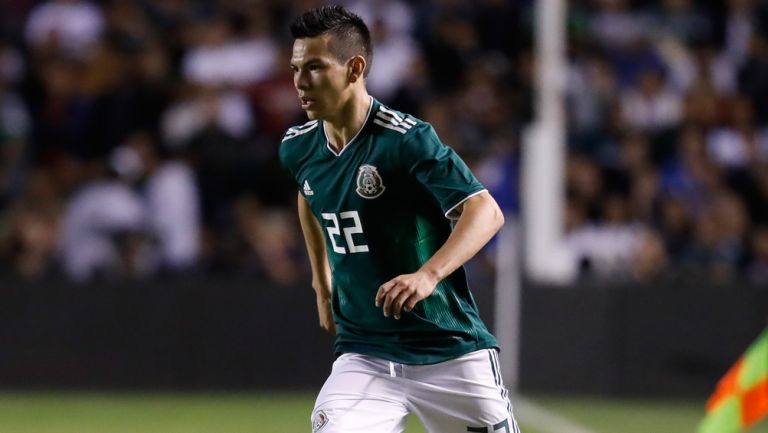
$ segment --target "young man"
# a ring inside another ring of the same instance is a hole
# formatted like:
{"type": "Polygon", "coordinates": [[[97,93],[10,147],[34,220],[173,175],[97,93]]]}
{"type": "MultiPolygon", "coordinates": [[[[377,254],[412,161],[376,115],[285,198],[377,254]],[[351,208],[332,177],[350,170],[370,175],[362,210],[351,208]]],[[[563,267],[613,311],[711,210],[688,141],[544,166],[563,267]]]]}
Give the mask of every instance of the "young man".
{"type": "Polygon", "coordinates": [[[463,264],[492,238],[504,221],[494,200],[453,150],[441,143],[431,125],[385,106],[367,94],[364,80],[372,61],[370,34],[363,20],[340,6],[327,6],[309,11],[295,20],[291,27],[294,43],[291,64],[300,102],[311,121],[288,130],[280,146],[281,162],[297,181],[299,215],[309,255],[321,327],[336,334],[337,360],[317,399],[312,416],[313,433],[380,433],[403,432],[407,414],[415,413],[430,433],[473,432],[519,432],[498,369],[497,343],[481,321],[467,285],[463,264]]]}

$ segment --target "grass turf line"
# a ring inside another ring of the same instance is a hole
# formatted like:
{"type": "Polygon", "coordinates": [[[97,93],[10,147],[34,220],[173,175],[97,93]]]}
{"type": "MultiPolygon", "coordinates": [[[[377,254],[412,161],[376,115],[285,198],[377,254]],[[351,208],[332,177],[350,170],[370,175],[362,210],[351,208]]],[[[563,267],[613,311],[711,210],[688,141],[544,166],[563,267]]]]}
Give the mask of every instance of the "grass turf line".
{"type": "MultiPolygon", "coordinates": [[[[122,393],[16,392],[0,392],[0,433],[282,433],[310,433],[309,416],[315,396],[314,392],[281,392],[202,394],[122,393]]],[[[703,413],[703,402],[694,401],[648,400],[565,397],[537,397],[532,399],[547,409],[600,433],[694,433],[703,413]]],[[[414,417],[410,417],[406,433],[418,433],[425,432],[414,417]]],[[[752,429],[749,433],[768,433],[768,423],[752,429]]],[[[522,433],[544,433],[531,426],[521,425],[522,433]]]]}

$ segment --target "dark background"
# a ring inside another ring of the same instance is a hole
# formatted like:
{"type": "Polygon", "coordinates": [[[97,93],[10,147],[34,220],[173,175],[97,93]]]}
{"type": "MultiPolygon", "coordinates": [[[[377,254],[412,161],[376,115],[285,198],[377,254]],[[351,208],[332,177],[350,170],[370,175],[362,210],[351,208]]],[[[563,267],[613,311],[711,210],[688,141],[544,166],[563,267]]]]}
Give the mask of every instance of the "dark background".
{"type": "MultiPolygon", "coordinates": [[[[0,294],[0,388],[91,388],[185,390],[223,390],[317,388],[328,374],[333,357],[332,338],[318,327],[313,295],[308,287],[282,287],[251,279],[222,279],[214,280],[184,280],[82,285],[3,282],[0,294]]],[[[520,384],[522,392],[546,392],[668,396],[706,396],[714,383],[744,350],[764,326],[768,302],[768,289],[750,286],[718,287],[699,284],[661,284],[652,286],[596,287],[585,286],[574,288],[525,286],[523,304],[520,384]]],[[[482,315],[492,327],[493,292],[478,277],[475,292],[482,315]]]]}

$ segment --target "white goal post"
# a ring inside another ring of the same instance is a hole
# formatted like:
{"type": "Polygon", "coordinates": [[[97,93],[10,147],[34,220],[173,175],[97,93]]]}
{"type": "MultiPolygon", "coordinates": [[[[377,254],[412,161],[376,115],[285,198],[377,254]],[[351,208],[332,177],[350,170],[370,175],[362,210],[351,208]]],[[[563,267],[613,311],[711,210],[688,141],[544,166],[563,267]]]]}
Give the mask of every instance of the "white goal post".
{"type": "Polygon", "coordinates": [[[573,280],[577,272],[576,260],[563,245],[565,145],[564,97],[566,73],[565,48],[565,24],[566,2],[562,0],[536,0],[535,48],[536,68],[535,119],[524,134],[521,165],[521,217],[519,221],[509,217],[499,236],[496,265],[497,269],[495,296],[495,333],[502,347],[500,362],[506,384],[512,393],[517,392],[519,363],[522,275],[531,281],[562,285],[573,280]]]}

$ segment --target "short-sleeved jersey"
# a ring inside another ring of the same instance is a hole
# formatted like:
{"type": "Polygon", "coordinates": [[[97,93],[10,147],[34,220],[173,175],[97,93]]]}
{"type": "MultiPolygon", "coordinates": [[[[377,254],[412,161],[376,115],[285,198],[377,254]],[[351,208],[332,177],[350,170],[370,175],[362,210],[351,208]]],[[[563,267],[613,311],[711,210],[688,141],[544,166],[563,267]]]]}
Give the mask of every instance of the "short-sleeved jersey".
{"type": "Polygon", "coordinates": [[[367,354],[406,364],[429,364],[451,359],[472,351],[497,346],[496,341],[482,322],[468,286],[464,269],[460,268],[439,283],[432,295],[418,303],[412,312],[403,312],[399,321],[383,315],[382,309],[375,306],[375,296],[380,285],[399,275],[417,271],[446,241],[451,232],[455,209],[468,198],[485,190],[452,148],[441,143],[430,125],[411,116],[393,110],[372,99],[365,123],[357,135],[338,154],[329,144],[322,121],[315,120],[288,130],[282,140],[279,153],[282,164],[289,171],[323,229],[332,276],[332,307],[337,328],[336,351],[367,354]]]}

